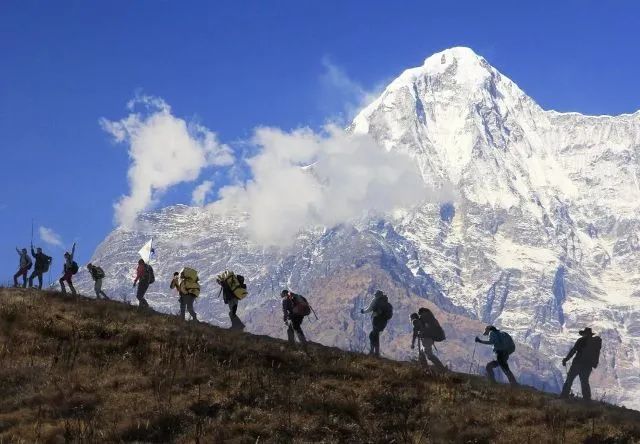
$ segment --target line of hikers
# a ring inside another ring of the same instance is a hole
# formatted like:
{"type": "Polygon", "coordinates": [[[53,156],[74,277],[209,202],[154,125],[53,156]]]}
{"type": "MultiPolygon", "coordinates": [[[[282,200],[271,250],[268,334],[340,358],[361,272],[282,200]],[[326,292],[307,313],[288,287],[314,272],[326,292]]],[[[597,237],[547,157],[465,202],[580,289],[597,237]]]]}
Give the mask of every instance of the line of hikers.
{"type": "MultiPolygon", "coordinates": [[[[589,380],[591,372],[598,365],[602,342],[601,338],[593,334],[591,328],[585,328],[579,332],[580,337],[562,361],[563,367],[573,358],[560,397],[568,398],[574,379],[580,378],[583,399],[591,400],[589,380]]],[[[444,341],[446,337],[444,330],[430,309],[423,307],[410,315],[412,330],[411,349],[415,349],[416,341],[418,348],[418,362],[427,367],[429,360],[438,372],[448,370],[434,353],[435,343],[444,341]]],[[[492,346],[496,358],[486,365],[487,378],[492,382],[496,382],[494,371],[499,366],[512,386],[518,383],[508,364],[508,359],[515,351],[515,343],[508,333],[489,324],[482,335],[489,337],[485,341],[476,336],[474,342],[492,346]]],[[[294,344],[296,335],[304,351],[307,352],[307,340],[301,326],[305,317],[315,312],[305,297],[285,289],[281,291],[283,317],[289,343],[294,344]]],[[[197,270],[185,267],[173,274],[169,287],[177,291],[180,308],[180,317],[183,321],[188,311],[194,321],[199,321],[193,305],[201,290],[197,270]]],[[[370,346],[369,355],[380,357],[380,336],[393,316],[393,307],[388,298],[381,290],[377,290],[368,306],[360,310],[361,314],[371,313],[372,328],[369,337],[370,346]]],[[[229,306],[229,316],[232,330],[243,330],[245,326],[237,315],[238,302],[248,295],[244,277],[228,270],[216,276],[224,303],[229,306]]],[[[155,274],[151,265],[139,258],[133,283],[140,308],[150,308],[145,296],[150,285],[155,282],[155,274]]],[[[43,253],[41,247],[34,250],[31,245],[31,254],[35,260],[35,267],[28,279],[29,287],[33,286],[34,277],[38,277],[38,288],[42,289],[42,275],[49,270],[53,258],[43,253]]],[[[66,294],[65,281],[73,294],[77,294],[71,279],[78,271],[78,265],[74,260],[75,242],[71,251],[64,254],[63,274],[59,281],[62,292],[66,294]]],[[[26,249],[16,249],[20,257],[19,270],[14,276],[14,285],[18,287],[18,277],[23,276],[22,287],[26,287],[28,272],[34,264],[26,249]]],[[[86,266],[94,282],[94,289],[97,299],[109,299],[102,288],[105,271],[100,267],[90,263],[86,266]]],[[[474,347],[472,362],[475,355],[474,347]]]]}

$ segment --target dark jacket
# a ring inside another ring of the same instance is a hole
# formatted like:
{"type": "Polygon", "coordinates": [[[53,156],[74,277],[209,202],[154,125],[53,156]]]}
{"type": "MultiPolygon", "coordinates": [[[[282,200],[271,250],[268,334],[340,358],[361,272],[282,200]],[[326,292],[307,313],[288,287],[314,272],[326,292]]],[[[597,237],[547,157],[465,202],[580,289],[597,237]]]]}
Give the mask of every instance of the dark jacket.
{"type": "Polygon", "coordinates": [[[35,264],[34,267],[35,271],[41,271],[48,268],[48,266],[51,260],[51,257],[43,253],[42,252],[38,253],[32,248],[31,249],[31,254],[35,260],[35,264]]]}
{"type": "Polygon", "coordinates": [[[592,336],[584,336],[579,338],[569,352],[564,361],[569,361],[575,354],[575,357],[573,361],[573,365],[578,365],[587,364],[586,361],[590,361],[590,357],[587,357],[585,351],[590,340],[594,340],[592,336]]]}
{"type": "Polygon", "coordinates": [[[293,309],[296,304],[295,297],[300,295],[298,295],[291,293],[292,297],[291,298],[287,297],[283,298],[282,303],[282,308],[285,322],[293,317],[297,317],[302,318],[301,316],[294,314],[293,309]]]}

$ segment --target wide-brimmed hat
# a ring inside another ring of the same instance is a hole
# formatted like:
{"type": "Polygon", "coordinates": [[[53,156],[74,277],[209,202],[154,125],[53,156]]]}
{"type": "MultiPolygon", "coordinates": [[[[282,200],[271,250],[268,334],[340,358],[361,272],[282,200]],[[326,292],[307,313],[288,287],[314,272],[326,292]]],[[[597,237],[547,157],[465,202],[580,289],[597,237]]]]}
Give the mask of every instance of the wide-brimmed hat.
{"type": "Polygon", "coordinates": [[[587,327],[580,331],[579,330],[579,335],[584,336],[593,336],[593,333],[591,328],[589,327],[587,327]]]}

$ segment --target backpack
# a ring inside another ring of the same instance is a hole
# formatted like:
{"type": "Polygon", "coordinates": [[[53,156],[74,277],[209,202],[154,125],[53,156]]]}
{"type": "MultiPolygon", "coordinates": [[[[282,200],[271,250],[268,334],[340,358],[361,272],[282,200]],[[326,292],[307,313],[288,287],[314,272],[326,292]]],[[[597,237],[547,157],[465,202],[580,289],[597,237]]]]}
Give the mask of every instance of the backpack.
{"type": "Polygon", "coordinates": [[[185,267],[180,271],[178,288],[181,294],[190,294],[197,297],[199,296],[201,288],[200,289],[199,278],[196,270],[191,268],[185,267]]]}
{"type": "Polygon", "coordinates": [[[155,278],[154,271],[151,265],[147,264],[145,264],[145,268],[144,279],[145,277],[147,281],[148,279],[148,283],[151,284],[155,282],[155,278]]]}
{"type": "Polygon", "coordinates": [[[584,362],[588,364],[593,368],[597,368],[599,361],[600,354],[602,345],[602,341],[601,337],[597,336],[593,336],[587,343],[583,351],[584,362]]]}
{"type": "Polygon", "coordinates": [[[44,262],[43,260],[42,267],[42,272],[45,273],[48,271],[53,257],[47,256],[43,254],[44,262]]]}
{"type": "Polygon", "coordinates": [[[105,277],[105,273],[103,269],[100,267],[95,267],[94,271],[96,280],[97,279],[102,279],[105,277]]]}
{"type": "Polygon", "coordinates": [[[240,276],[242,278],[242,282],[240,282],[240,278],[232,271],[227,270],[222,273],[216,277],[218,284],[224,287],[225,286],[232,292],[235,298],[241,300],[248,295],[248,293],[244,284],[244,277],[240,276]]]}
{"type": "Polygon", "coordinates": [[[501,331],[497,331],[497,341],[494,345],[495,351],[503,351],[509,353],[507,354],[512,354],[515,350],[515,344],[511,336],[507,332],[501,331]]]}
{"type": "Polygon", "coordinates": [[[444,331],[439,322],[431,312],[424,312],[423,316],[426,318],[426,322],[420,317],[420,321],[422,325],[421,334],[425,337],[431,338],[435,342],[441,342],[445,340],[446,336],[444,331]]]}
{"type": "Polygon", "coordinates": [[[311,308],[309,303],[305,297],[301,295],[296,294],[292,294],[293,298],[293,306],[292,311],[294,315],[303,316],[308,316],[311,312],[311,308]]]}
{"type": "Polygon", "coordinates": [[[74,275],[78,273],[79,269],[79,267],[76,261],[72,261],[70,269],[71,274],[74,275]]]}
{"type": "Polygon", "coordinates": [[[376,302],[375,314],[386,321],[390,320],[393,316],[393,307],[388,301],[387,297],[385,295],[379,299],[377,303],[376,302]]]}

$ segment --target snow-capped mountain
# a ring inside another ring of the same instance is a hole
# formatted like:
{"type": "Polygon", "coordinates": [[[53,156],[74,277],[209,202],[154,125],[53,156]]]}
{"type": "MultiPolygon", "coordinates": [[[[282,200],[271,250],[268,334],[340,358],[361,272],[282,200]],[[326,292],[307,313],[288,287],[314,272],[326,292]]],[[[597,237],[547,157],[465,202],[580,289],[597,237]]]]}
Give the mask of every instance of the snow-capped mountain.
{"type": "MultiPolygon", "coordinates": [[[[242,302],[241,317],[247,320],[248,331],[283,336],[279,310],[278,290],[285,285],[310,295],[321,322],[307,322],[311,339],[345,348],[364,349],[368,321],[358,313],[365,299],[376,287],[388,292],[397,310],[383,338],[383,348],[390,357],[408,358],[409,313],[421,305],[436,304],[450,339],[438,348],[456,370],[478,369],[472,361],[473,337],[485,323],[493,323],[511,332],[519,344],[514,359],[521,381],[556,391],[564,376],[559,362],[577,338],[577,330],[589,325],[605,339],[600,367],[593,373],[594,396],[640,409],[640,113],[620,116],[584,116],[543,110],[514,83],[467,48],[453,48],[429,57],[422,66],[405,71],[384,92],[355,118],[349,130],[370,135],[387,150],[408,153],[418,164],[426,184],[454,189],[455,200],[440,205],[429,204],[408,212],[400,219],[358,221],[349,226],[310,229],[302,233],[292,248],[282,252],[251,244],[243,233],[246,214],[222,212],[215,207],[205,209],[177,206],[142,216],[139,230],[115,229],[95,252],[94,259],[112,276],[105,287],[112,293],[135,299],[127,277],[131,276],[140,246],[153,234],[159,257],[155,266],[158,280],[148,297],[157,308],[176,312],[175,297],[167,287],[172,272],[184,265],[196,267],[202,273],[204,295],[196,306],[204,318],[219,325],[227,322],[225,306],[217,298],[216,273],[230,267],[249,278],[251,296],[242,302]]],[[[476,352],[473,361],[484,363],[490,356],[476,352]]]]}

